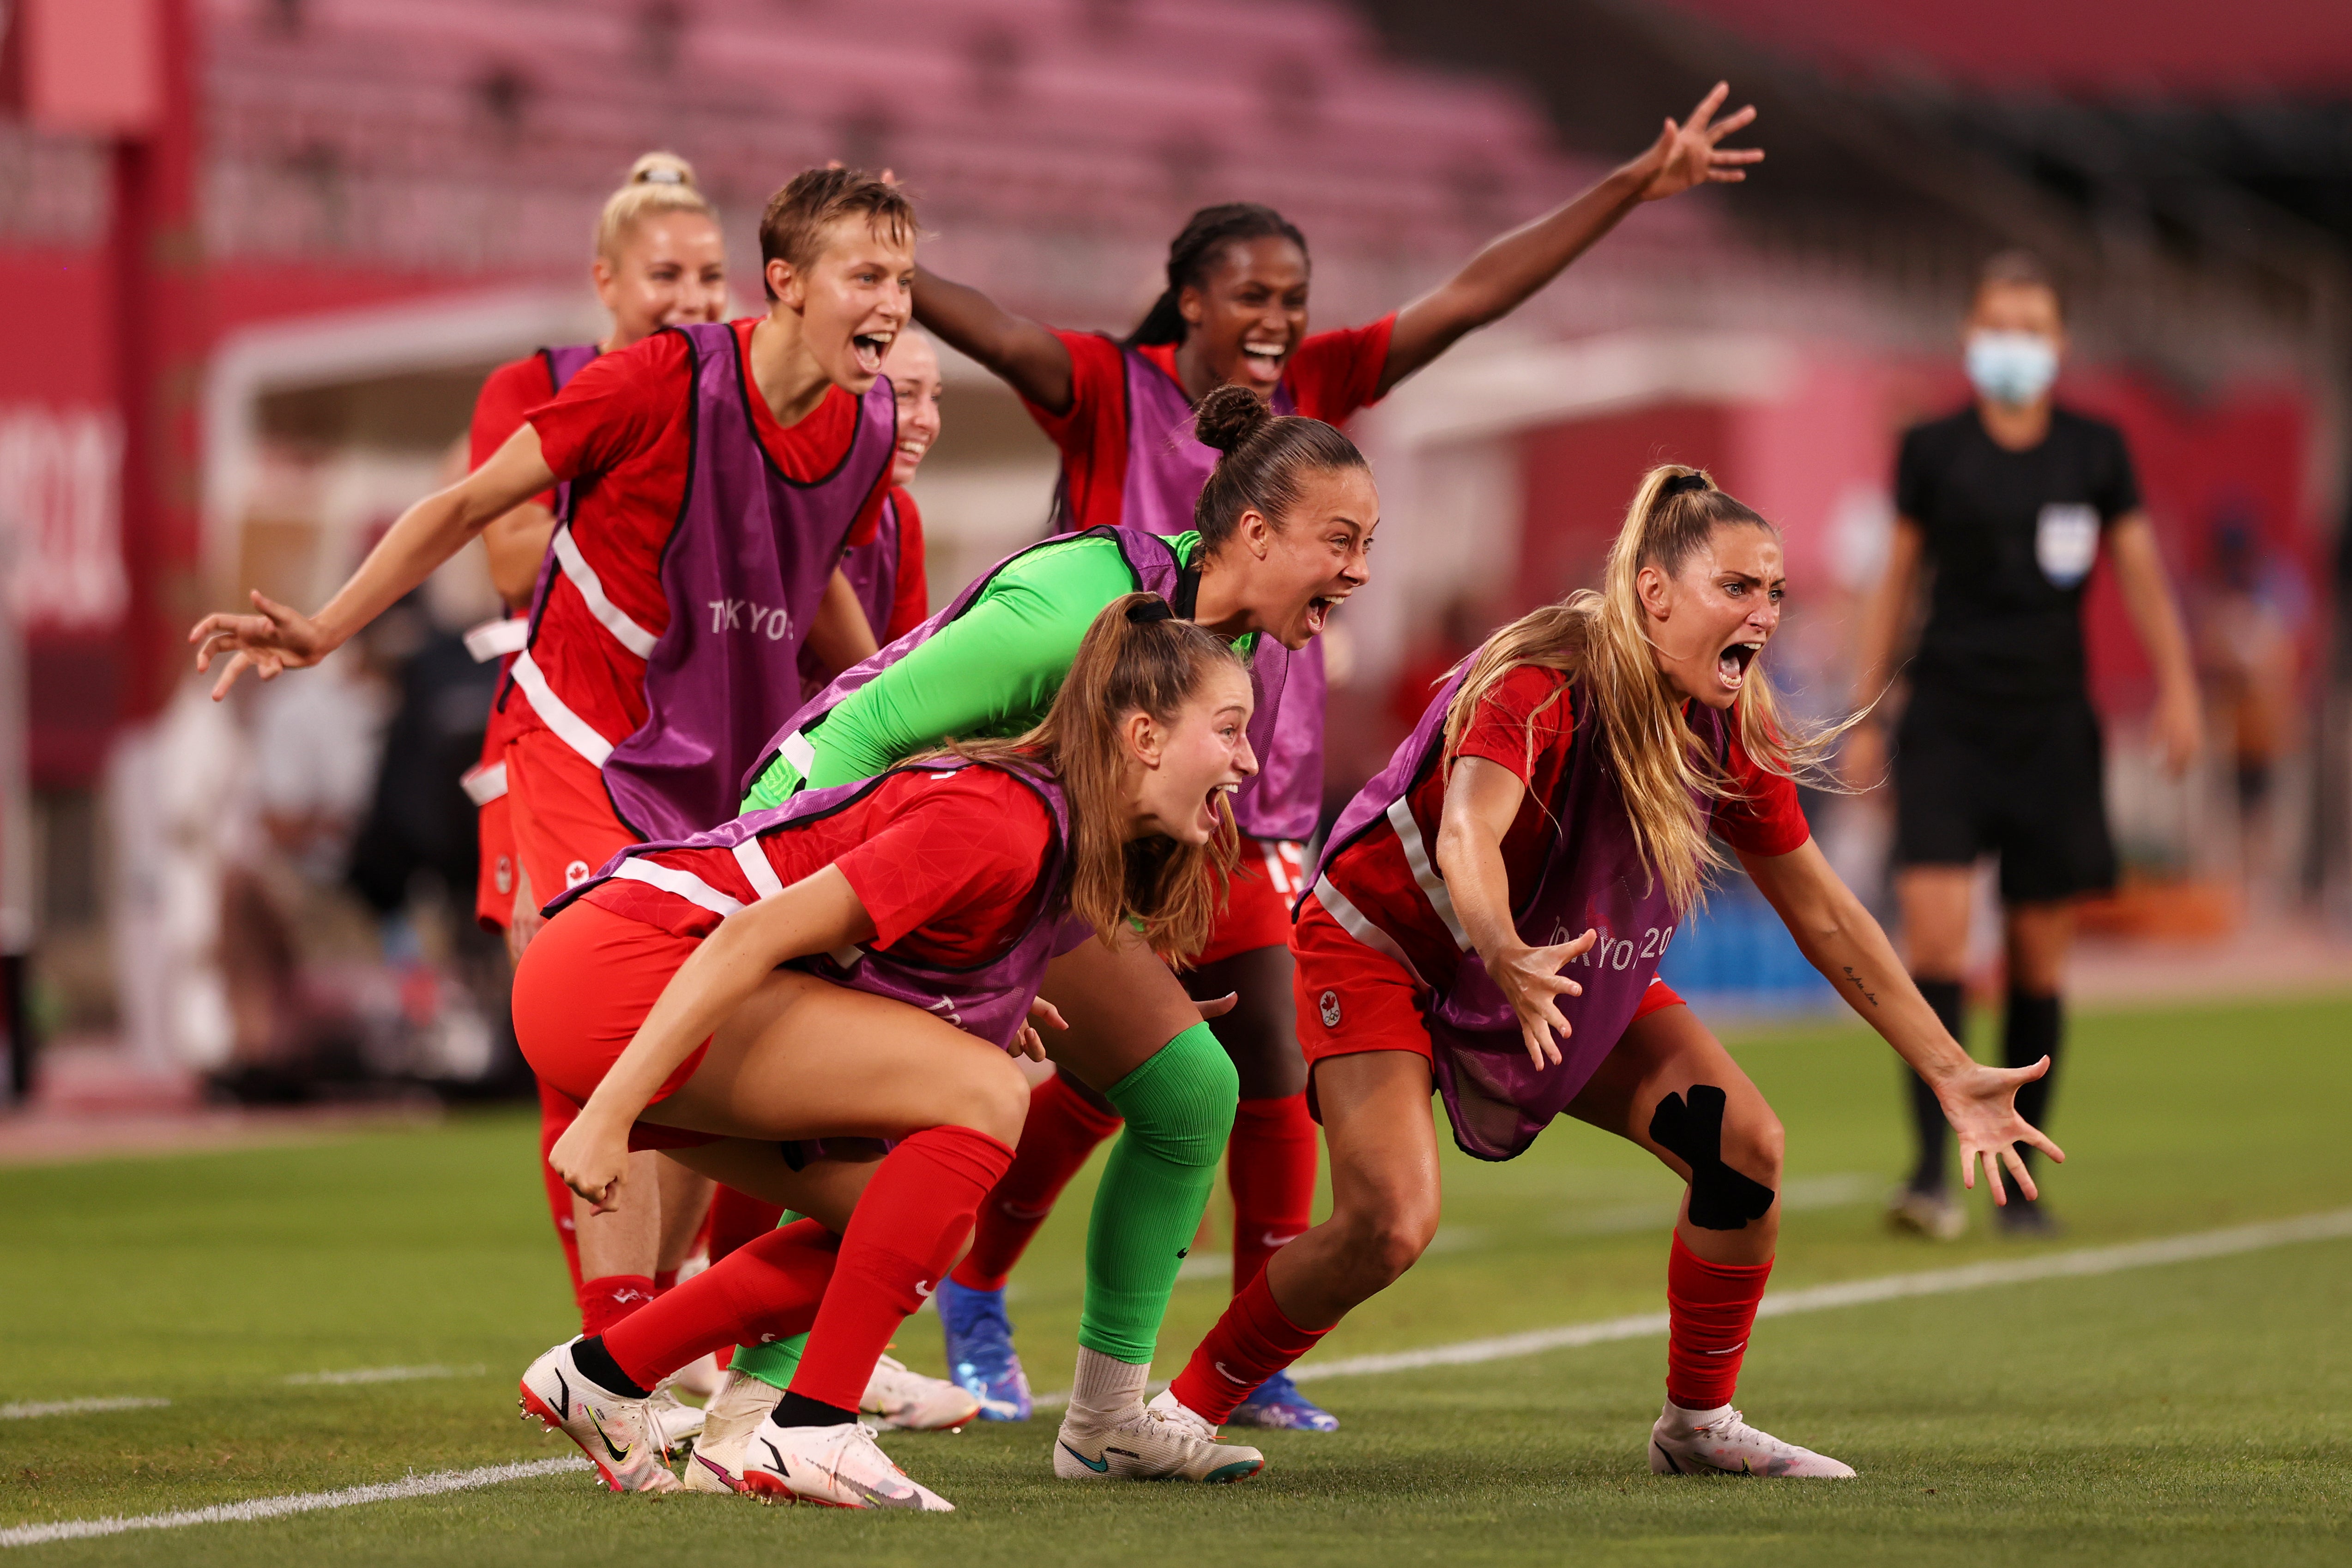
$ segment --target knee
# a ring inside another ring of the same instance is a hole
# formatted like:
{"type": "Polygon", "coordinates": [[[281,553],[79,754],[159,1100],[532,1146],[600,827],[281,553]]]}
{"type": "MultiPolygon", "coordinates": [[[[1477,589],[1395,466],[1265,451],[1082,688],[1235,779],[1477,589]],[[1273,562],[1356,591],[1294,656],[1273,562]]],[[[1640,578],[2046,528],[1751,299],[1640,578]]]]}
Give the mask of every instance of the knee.
{"type": "Polygon", "coordinates": [[[1343,1226],[1349,1268],[1367,1295],[1386,1288],[1410,1269],[1429,1247],[1438,1226],[1437,1206],[1403,1194],[1381,1193],[1361,1203],[1335,1212],[1333,1218],[1343,1226]]]}
{"type": "Polygon", "coordinates": [[[1205,1025],[1197,1025],[1180,1033],[1154,1055],[1108,1090],[1109,1100],[1127,1121],[1129,1134],[1171,1163],[1195,1166],[1213,1166],[1223,1153],[1239,1102],[1239,1077],[1229,1057],[1205,1025]]]}
{"type": "Polygon", "coordinates": [[[1766,1108],[1761,1108],[1753,1118],[1743,1118],[1726,1130],[1721,1157],[1725,1164],[1777,1192],[1781,1183],[1786,1133],[1778,1117],[1766,1108]]]}
{"type": "Polygon", "coordinates": [[[1025,1078],[1009,1057],[992,1057],[980,1071],[970,1074],[971,1081],[957,1098],[956,1121],[986,1134],[1011,1147],[1016,1145],[1025,1121],[1030,1090],[1025,1078]]]}

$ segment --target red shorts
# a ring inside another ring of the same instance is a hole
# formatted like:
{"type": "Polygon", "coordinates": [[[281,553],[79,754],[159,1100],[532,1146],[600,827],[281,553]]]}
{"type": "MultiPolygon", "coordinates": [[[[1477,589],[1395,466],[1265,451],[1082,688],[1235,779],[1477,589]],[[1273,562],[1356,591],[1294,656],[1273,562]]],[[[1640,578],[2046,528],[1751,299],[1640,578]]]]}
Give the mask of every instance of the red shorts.
{"type": "Polygon", "coordinates": [[[1259,948],[1286,946],[1290,940],[1291,908],[1305,885],[1304,845],[1297,841],[1260,839],[1242,837],[1239,855],[1227,901],[1207,946],[1191,962],[1201,966],[1259,948]]]}
{"type": "Polygon", "coordinates": [[[640,840],[618,819],[598,769],[551,731],[534,726],[510,739],[505,752],[514,853],[521,873],[529,879],[532,900],[541,906],[593,875],[613,856],[640,840]]]}
{"type": "MultiPolygon", "coordinates": [[[[512,1011],[519,1046],[541,1082],[576,1105],[584,1103],[629,1043],[671,977],[700,943],[582,900],[569,906],[531,941],[514,976],[512,1011]]],[[[688,1148],[718,1141],[716,1136],[640,1121],[632,1128],[631,1149],[688,1148]]],[[[656,1105],[693,1075],[709,1047],[707,1038],[673,1071],[647,1103],[656,1105]]]]}
{"type": "MultiPolygon", "coordinates": [[[[1421,1006],[1427,991],[1400,962],[1364,944],[1344,930],[1312,896],[1305,903],[1292,934],[1297,1037],[1311,1076],[1315,1063],[1328,1058],[1385,1050],[1409,1051],[1429,1058],[1433,1050],[1421,1006]]],[[[1670,987],[1654,977],[1634,1015],[1635,1020],[1685,1001],[1670,987]]]]}

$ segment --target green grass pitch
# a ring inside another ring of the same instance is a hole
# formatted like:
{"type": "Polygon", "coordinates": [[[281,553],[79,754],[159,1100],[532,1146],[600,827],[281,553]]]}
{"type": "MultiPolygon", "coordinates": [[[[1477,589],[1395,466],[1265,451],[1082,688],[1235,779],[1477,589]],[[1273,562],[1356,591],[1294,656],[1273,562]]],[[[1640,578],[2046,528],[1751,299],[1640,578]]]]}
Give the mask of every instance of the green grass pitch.
{"type": "MultiPolygon", "coordinates": [[[[2089,1279],[2055,1279],[1776,1319],[1759,1325],[1739,1401],[1758,1425],[1854,1463],[1850,1484],[1651,1477],[1643,1446],[1662,1394],[1663,1341],[1642,1339],[1446,1370],[1339,1379],[1310,1385],[1343,1419],[1337,1436],[1265,1435],[1266,1473],[1239,1488],[1071,1486],[1050,1478],[1051,1420],[885,1439],[895,1457],[960,1505],[952,1517],[878,1517],[705,1497],[608,1498],[577,1473],[288,1518],[30,1545],[0,1555],[26,1563],[1009,1563],[1154,1562],[1325,1563],[2342,1563],[2352,1561],[2352,1240],[2336,1239],[2089,1279]]],[[[152,1513],[568,1454],[515,1419],[514,1375],[574,1323],[534,1178],[531,1122],[509,1111],[289,1148],[0,1171],[0,1403],[137,1395],[170,1406],[0,1422],[0,1527],[152,1513]],[[352,1386],[287,1382],[317,1372],[433,1364],[457,1375],[352,1386]]],[[[1877,1205],[1902,1156],[1893,1060],[1871,1035],[1827,1025],[1743,1036],[1737,1049],[1790,1127],[1789,1198],[1777,1289],[2173,1235],[2352,1206],[2352,1001],[2105,1012],[2079,1019],[2053,1130],[2074,1159],[2049,1184],[2069,1234],[2053,1243],[2005,1244],[1982,1223],[1948,1248],[1890,1237],[1877,1205]]],[[[1332,1336],[1323,1354],[1339,1358],[1660,1310],[1672,1180],[1628,1146],[1565,1122],[1510,1165],[1448,1163],[1447,1227],[1432,1257],[1332,1336]]],[[[1038,1387],[1067,1386],[1087,1191],[1082,1178],[1016,1278],[1013,1313],[1038,1387]]],[[[1223,1283],[1183,1283],[1161,1342],[1165,1376],[1214,1316],[1223,1283]]],[[[898,1353],[938,1371],[938,1325],[910,1321],[898,1353]]]]}

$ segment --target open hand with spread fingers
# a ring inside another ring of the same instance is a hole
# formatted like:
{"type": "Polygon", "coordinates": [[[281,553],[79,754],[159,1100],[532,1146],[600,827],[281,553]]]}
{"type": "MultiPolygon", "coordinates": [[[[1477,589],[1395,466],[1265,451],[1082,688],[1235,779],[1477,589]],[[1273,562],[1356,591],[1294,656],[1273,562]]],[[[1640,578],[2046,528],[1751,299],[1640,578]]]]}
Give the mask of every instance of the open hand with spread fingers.
{"type": "Polygon", "coordinates": [[[1568,942],[1537,948],[1513,943],[1486,962],[1487,972],[1508,1001],[1518,1022],[1532,1063],[1539,1068],[1562,1060],[1558,1041],[1573,1031],[1557,1005],[1557,997],[1581,995],[1582,986],[1560,973],[1566,964],[1591,950],[1597,941],[1597,931],[1590,930],[1568,942]]]}
{"type": "Polygon", "coordinates": [[[1714,117],[1728,97],[1728,83],[1718,81],[1682,123],[1668,117],[1657,141],[1630,166],[1635,174],[1648,175],[1640,191],[1641,200],[1656,200],[1676,195],[1705,183],[1740,183],[1746,179],[1746,167],[1764,160],[1764,151],[1752,148],[1726,149],[1718,145],[1724,139],[1753,123],[1758,110],[1750,104],[1716,121],[1714,117]]]}
{"type": "Polygon", "coordinates": [[[320,623],[255,591],[249,595],[257,615],[214,614],[206,616],[189,633],[189,641],[196,647],[195,668],[199,673],[208,673],[216,656],[230,657],[210,693],[215,700],[222,700],[245,668],[252,668],[262,680],[273,679],[285,669],[312,667],[340,644],[320,623]]]}
{"type": "Polygon", "coordinates": [[[1974,1064],[1935,1083],[1933,1087],[1946,1116],[1958,1136],[1963,1184],[1973,1189],[1979,1159],[1995,1203],[2004,1205],[2009,1202],[2000,1169],[2005,1163],[2021,1194],[2030,1200],[2038,1198],[2039,1193],[2015,1144],[2024,1142],[2062,1164],[2067,1156],[2048,1136],[2026,1121],[2015,1110],[2014,1098],[2020,1087],[2048,1073],[2052,1062],[2046,1056],[2035,1064],[2011,1070],[1974,1064]]]}

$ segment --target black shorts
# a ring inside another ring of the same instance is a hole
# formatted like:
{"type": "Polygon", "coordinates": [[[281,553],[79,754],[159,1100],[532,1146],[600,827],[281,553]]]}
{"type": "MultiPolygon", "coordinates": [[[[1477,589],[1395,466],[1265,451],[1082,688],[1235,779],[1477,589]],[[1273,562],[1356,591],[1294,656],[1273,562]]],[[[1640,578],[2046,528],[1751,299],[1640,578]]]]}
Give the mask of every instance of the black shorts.
{"type": "Polygon", "coordinates": [[[1899,866],[1969,865],[1985,853],[2000,856],[2000,894],[2005,902],[2046,902],[2114,888],[2117,866],[2105,811],[2103,745],[2097,718],[2086,698],[2002,704],[1924,687],[1916,692],[1897,731],[1893,773],[1897,809],[1895,859],[1899,866]]]}

